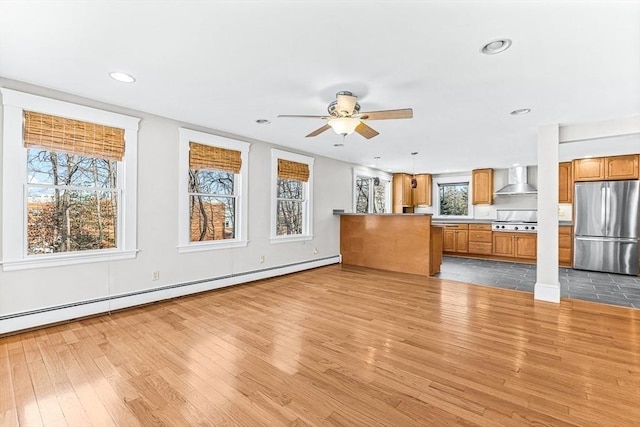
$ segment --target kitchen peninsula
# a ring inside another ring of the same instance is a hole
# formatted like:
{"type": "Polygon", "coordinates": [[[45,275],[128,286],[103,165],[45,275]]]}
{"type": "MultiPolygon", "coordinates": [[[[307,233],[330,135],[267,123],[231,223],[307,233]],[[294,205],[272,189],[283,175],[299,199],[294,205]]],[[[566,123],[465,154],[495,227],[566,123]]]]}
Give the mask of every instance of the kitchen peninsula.
{"type": "Polygon", "coordinates": [[[432,226],[430,214],[341,214],[340,223],[340,247],[343,264],[359,266],[426,276],[433,275],[439,272],[442,261],[442,227],[432,226]]]}

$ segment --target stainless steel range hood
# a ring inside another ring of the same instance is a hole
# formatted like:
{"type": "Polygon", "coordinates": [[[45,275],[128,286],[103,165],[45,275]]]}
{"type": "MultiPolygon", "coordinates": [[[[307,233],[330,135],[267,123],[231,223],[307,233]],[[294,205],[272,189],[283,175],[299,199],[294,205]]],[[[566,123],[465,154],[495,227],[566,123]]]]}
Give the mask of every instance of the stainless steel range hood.
{"type": "Polygon", "coordinates": [[[514,195],[537,194],[537,189],[528,183],[528,168],[524,166],[515,167],[509,168],[508,173],[508,185],[507,185],[495,192],[495,195],[514,195]]]}

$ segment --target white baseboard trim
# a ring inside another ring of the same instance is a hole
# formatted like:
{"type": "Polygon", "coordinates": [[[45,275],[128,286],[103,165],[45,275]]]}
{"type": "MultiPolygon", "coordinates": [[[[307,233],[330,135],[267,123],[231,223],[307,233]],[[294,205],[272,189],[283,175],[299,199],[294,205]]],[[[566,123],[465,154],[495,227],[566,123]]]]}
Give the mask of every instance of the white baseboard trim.
{"type": "Polygon", "coordinates": [[[257,270],[238,273],[196,281],[165,286],[153,289],[117,295],[111,295],[106,297],[6,315],[0,317],[0,334],[4,334],[66,321],[144,304],[216,289],[311,269],[341,262],[341,255],[327,257],[257,270]]]}
{"type": "Polygon", "coordinates": [[[534,289],[534,300],[540,300],[549,302],[560,303],[560,284],[548,284],[536,282],[534,289]]]}

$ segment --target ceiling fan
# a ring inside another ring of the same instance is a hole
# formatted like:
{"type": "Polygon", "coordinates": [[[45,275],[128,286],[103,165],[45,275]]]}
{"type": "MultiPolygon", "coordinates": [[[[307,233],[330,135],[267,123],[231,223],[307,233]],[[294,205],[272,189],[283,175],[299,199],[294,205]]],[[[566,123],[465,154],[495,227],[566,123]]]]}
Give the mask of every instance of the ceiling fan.
{"type": "Polygon", "coordinates": [[[344,136],[355,132],[368,139],[376,137],[379,133],[375,130],[363,122],[366,120],[379,120],[413,118],[413,112],[411,108],[365,112],[360,112],[360,106],[355,95],[347,91],[341,91],[336,94],[336,100],[330,103],[328,107],[329,116],[299,115],[278,115],[278,117],[301,118],[318,118],[327,120],[326,124],[305,136],[308,137],[314,137],[331,128],[337,133],[344,136]]]}

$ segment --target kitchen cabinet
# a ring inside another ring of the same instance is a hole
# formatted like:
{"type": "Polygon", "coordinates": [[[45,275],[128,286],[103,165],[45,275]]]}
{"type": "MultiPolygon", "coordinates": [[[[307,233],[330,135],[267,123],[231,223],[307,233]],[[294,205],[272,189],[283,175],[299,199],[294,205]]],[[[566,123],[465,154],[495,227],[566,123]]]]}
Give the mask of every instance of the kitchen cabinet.
{"type": "Polygon", "coordinates": [[[573,235],[572,226],[559,226],[559,237],[558,241],[559,251],[559,265],[565,267],[572,267],[573,255],[573,235]]]}
{"type": "Polygon", "coordinates": [[[404,208],[413,206],[412,201],[411,175],[402,173],[393,175],[392,184],[393,189],[392,200],[393,200],[392,207],[393,213],[404,213],[404,208]]]}
{"type": "Polygon", "coordinates": [[[574,181],[588,181],[611,180],[636,179],[640,178],[639,169],[639,157],[636,153],[632,155],[627,155],[573,160],[573,177],[574,181]]]}
{"type": "Polygon", "coordinates": [[[493,169],[477,169],[472,171],[472,205],[483,204],[487,204],[491,205],[493,202],[493,169]]]}
{"type": "Polygon", "coordinates": [[[559,203],[572,203],[573,193],[572,163],[573,162],[563,162],[559,164],[559,203]]]}
{"type": "Polygon", "coordinates": [[[534,233],[520,233],[498,232],[492,232],[493,244],[493,255],[521,259],[536,259],[537,253],[537,235],[534,233]]]}
{"type": "Polygon", "coordinates": [[[634,179],[639,179],[639,155],[623,155],[621,156],[605,157],[605,179],[615,180],[634,179]]]}
{"type": "Polygon", "coordinates": [[[492,255],[492,228],[490,224],[469,224],[468,247],[468,253],[473,254],[488,255],[492,255]]]}
{"type": "Polygon", "coordinates": [[[468,253],[468,224],[446,224],[443,233],[443,246],[444,252],[457,253],[468,253]]]}
{"type": "Polygon", "coordinates": [[[414,190],[413,188],[412,201],[413,206],[422,205],[432,206],[432,176],[429,174],[419,174],[414,176],[417,182],[417,186],[414,190]]]}
{"type": "Polygon", "coordinates": [[[430,245],[430,268],[429,275],[433,276],[434,275],[440,272],[441,267],[442,263],[443,243],[443,227],[437,226],[431,226],[430,245]]]}
{"type": "Polygon", "coordinates": [[[604,180],[605,176],[604,169],[604,158],[586,158],[584,159],[577,159],[572,162],[574,181],[591,181],[604,180]]]}

